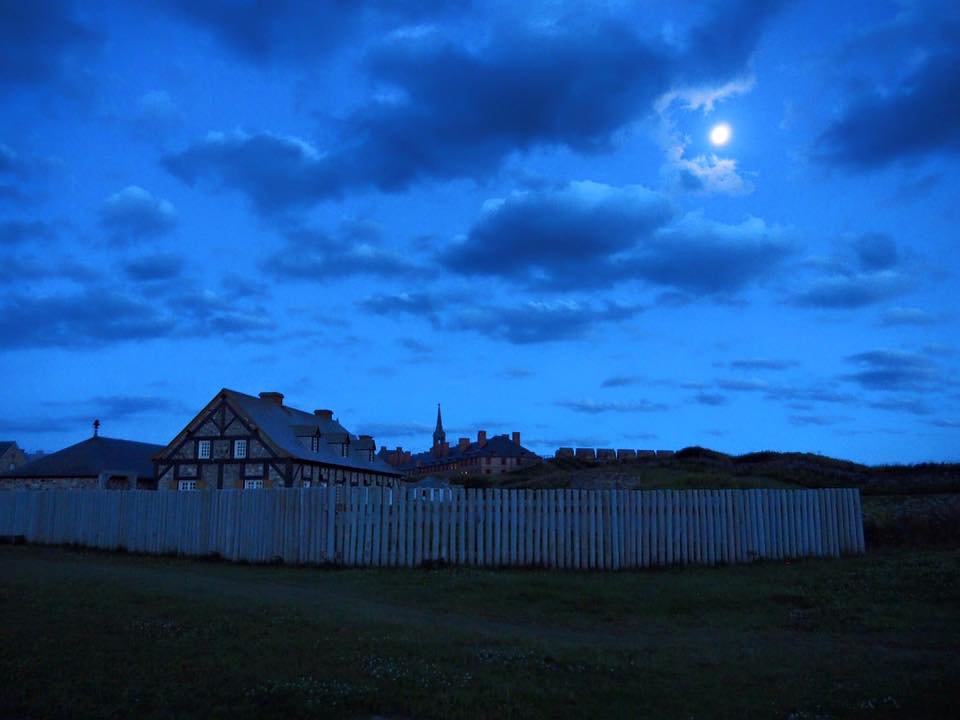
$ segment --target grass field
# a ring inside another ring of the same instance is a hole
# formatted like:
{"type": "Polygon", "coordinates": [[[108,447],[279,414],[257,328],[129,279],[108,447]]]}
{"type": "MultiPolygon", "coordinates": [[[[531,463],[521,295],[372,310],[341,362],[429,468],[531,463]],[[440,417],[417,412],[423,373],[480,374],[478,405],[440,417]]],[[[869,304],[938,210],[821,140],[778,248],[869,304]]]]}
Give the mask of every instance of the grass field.
{"type": "Polygon", "coordinates": [[[405,717],[637,717],[708,718],[948,717],[956,711],[960,681],[960,557],[949,550],[886,550],[856,559],[608,574],[586,574],[462,569],[349,571],[254,566],[21,546],[1,546],[0,551],[0,712],[5,717],[405,717]]]}

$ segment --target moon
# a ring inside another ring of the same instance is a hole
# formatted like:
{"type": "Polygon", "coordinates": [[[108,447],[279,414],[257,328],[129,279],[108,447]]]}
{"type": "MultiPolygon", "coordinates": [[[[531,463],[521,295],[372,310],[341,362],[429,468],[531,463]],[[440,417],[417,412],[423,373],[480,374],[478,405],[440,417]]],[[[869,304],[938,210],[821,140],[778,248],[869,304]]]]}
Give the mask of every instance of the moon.
{"type": "Polygon", "coordinates": [[[710,140],[713,145],[720,146],[727,144],[732,136],[732,129],[728,123],[720,123],[713,127],[710,132],[710,140]]]}

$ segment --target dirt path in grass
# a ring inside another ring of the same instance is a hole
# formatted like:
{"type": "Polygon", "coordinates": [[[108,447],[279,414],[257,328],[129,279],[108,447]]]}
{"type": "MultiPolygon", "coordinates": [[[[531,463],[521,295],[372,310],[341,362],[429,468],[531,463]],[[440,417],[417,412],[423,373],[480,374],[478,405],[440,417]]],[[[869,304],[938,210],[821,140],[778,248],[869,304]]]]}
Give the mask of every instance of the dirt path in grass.
{"type": "MultiPolygon", "coordinates": [[[[72,581],[112,582],[128,585],[139,592],[152,591],[160,595],[201,599],[205,596],[217,602],[274,606],[295,604],[300,610],[323,608],[335,617],[400,626],[438,627],[453,633],[487,636],[498,641],[520,637],[526,640],[612,646],[628,649],[663,639],[666,634],[653,623],[643,632],[631,627],[630,633],[561,628],[530,623],[508,623],[480,617],[473,613],[460,613],[432,608],[426,609],[370,598],[368,590],[348,587],[344,576],[355,571],[335,571],[286,568],[249,567],[174,559],[159,559],[40,547],[0,548],[0,576],[23,578],[33,575],[45,578],[58,577],[72,581]]],[[[672,642],[678,641],[675,626],[669,635],[672,642]]]]}

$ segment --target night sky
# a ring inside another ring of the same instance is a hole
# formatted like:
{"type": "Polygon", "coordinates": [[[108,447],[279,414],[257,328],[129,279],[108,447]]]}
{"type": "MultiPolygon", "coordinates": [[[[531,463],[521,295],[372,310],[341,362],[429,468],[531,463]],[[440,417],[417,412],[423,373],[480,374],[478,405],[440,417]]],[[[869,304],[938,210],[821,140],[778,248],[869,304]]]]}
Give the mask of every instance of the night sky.
{"type": "Polygon", "coordinates": [[[0,0],[0,283],[0,438],[50,452],[88,437],[95,417],[104,435],[166,444],[220,388],[281,391],[296,408],[330,408],[352,432],[371,432],[379,444],[426,450],[440,401],[448,437],[519,430],[530,449],[551,455],[558,445],[671,449],[697,444],[735,453],[766,449],[812,451],[871,463],[960,460],[958,221],[960,217],[960,3],[954,2],[538,2],[304,2],[273,1],[63,2],[0,0]],[[726,143],[710,141],[717,125],[730,128],[726,143]]]}

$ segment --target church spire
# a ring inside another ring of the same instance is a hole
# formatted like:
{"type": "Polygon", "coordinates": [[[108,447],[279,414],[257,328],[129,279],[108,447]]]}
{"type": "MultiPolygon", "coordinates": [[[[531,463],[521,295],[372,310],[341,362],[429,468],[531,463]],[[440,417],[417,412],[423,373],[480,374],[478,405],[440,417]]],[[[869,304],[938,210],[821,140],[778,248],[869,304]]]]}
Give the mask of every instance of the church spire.
{"type": "Polygon", "coordinates": [[[435,448],[442,446],[445,442],[445,433],[443,429],[442,423],[441,408],[438,402],[437,411],[437,417],[436,428],[433,434],[433,444],[435,448]]]}

